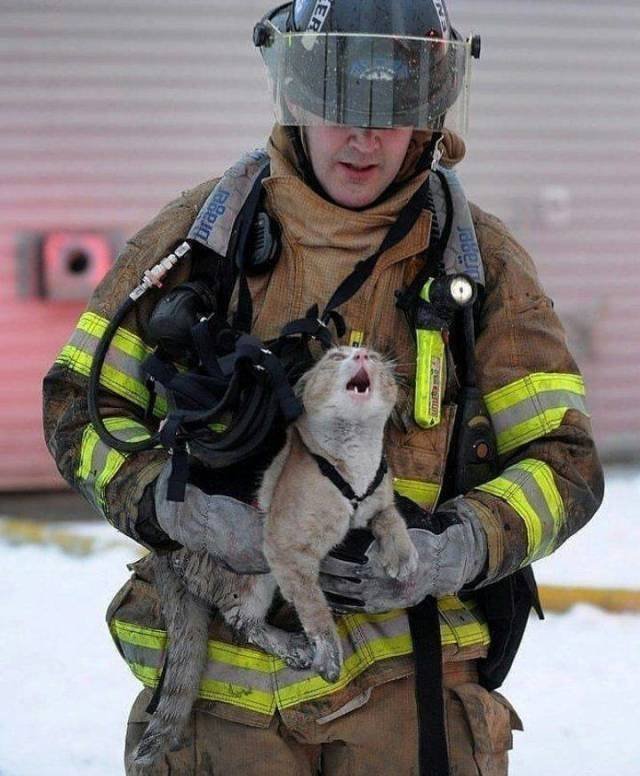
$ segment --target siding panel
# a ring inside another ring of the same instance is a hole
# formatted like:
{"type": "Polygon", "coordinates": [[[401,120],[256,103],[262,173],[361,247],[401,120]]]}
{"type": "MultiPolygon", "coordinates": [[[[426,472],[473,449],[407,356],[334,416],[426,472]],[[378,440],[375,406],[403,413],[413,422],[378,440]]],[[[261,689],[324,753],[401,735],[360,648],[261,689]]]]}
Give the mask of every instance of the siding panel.
{"type": "MultiPolygon", "coordinates": [[[[222,171],[247,148],[261,144],[271,124],[271,110],[260,60],[251,43],[251,28],[270,4],[253,0],[233,4],[219,0],[19,0],[0,0],[0,351],[0,489],[61,484],[41,440],[39,383],[81,312],[83,306],[17,298],[16,247],[20,233],[58,228],[100,229],[125,235],[135,231],[180,191],[222,171]]],[[[461,171],[470,197],[506,221],[535,257],[542,279],[566,323],[588,381],[596,433],[605,450],[628,449],[640,435],[640,335],[636,269],[640,227],[636,214],[640,188],[640,103],[636,81],[640,66],[640,8],[635,0],[624,0],[608,6],[594,0],[484,0],[450,0],[457,28],[483,34],[483,57],[475,67],[469,156],[461,171]]]]}

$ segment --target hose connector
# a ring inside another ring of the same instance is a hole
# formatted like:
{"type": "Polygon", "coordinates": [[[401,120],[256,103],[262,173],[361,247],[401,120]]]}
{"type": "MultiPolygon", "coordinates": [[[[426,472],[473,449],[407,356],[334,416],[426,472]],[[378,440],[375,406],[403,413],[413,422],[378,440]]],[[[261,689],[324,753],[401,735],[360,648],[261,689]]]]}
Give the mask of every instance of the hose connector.
{"type": "Polygon", "coordinates": [[[154,287],[161,288],[163,279],[174,266],[191,251],[190,244],[186,241],[182,243],[170,254],[153,267],[145,271],[142,281],[129,295],[130,300],[136,301],[144,295],[150,288],[154,287]]]}

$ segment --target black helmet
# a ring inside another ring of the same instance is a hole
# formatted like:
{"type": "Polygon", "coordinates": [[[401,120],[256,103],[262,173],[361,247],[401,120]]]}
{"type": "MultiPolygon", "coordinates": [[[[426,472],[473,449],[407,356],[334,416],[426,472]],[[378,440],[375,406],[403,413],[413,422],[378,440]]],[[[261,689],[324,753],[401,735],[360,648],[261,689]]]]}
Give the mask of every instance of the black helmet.
{"type": "Polygon", "coordinates": [[[458,129],[464,129],[469,58],[478,54],[479,40],[465,42],[451,25],[444,0],[295,0],[275,9],[256,26],[253,40],[261,49],[272,87],[277,119],[280,123],[301,125],[330,123],[369,127],[411,126],[423,129],[441,128],[446,113],[457,107],[458,129]]]}
{"type": "Polygon", "coordinates": [[[287,31],[298,32],[313,32],[391,35],[396,36],[449,38],[451,26],[445,3],[441,0],[296,0],[288,5],[287,31]]]}

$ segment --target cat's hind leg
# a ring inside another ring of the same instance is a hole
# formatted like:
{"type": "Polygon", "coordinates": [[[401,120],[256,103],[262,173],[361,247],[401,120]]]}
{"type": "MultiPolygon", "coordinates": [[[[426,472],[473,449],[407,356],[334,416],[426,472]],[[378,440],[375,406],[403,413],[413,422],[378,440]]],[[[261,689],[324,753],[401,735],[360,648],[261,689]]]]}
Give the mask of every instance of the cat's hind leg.
{"type": "Polygon", "coordinates": [[[253,576],[253,583],[249,590],[237,595],[234,603],[222,612],[226,622],[237,634],[264,651],[285,661],[290,667],[300,670],[309,668],[313,659],[313,651],[304,633],[290,633],[270,625],[265,620],[278,584],[272,575],[253,576]]]}

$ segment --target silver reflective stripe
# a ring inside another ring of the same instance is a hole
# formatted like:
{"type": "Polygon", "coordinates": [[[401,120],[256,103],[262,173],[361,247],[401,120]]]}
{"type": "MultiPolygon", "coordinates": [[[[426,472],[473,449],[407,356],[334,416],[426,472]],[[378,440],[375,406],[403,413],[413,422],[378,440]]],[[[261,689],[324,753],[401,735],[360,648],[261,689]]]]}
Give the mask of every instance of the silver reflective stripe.
{"type": "Polygon", "coordinates": [[[519,515],[525,524],[528,540],[527,554],[522,566],[548,555],[555,549],[566,520],[566,513],[563,501],[555,483],[553,471],[545,462],[534,459],[525,459],[505,470],[499,477],[477,488],[502,499],[519,515]]]}
{"type": "MultiPolygon", "coordinates": [[[[453,215],[451,233],[444,254],[445,273],[450,274],[465,273],[478,283],[484,286],[485,282],[484,268],[468,201],[457,174],[453,169],[438,166],[437,171],[444,175],[450,191],[453,205],[453,215]]],[[[430,188],[440,232],[442,233],[447,215],[447,209],[444,188],[438,176],[432,172],[430,176],[430,188]]]]}
{"type": "MultiPolygon", "coordinates": [[[[342,689],[377,661],[412,654],[412,644],[406,612],[396,610],[378,615],[349,615],[338,619],[336,623],[345,651],[345,659],[339,679],[335,684],[329,684],[312,671],[293,671],[280,660],[251,647],[209,640],[207,665],[202,676],[199,694],[201,698],[220,701],[271,716],[276,709],[291,708],[302,702],[324,697],[342,689]]],[[[167,641],[165,631],[115,620],[109,624],[112,634],[134,674],[148,686],[156,686],[167,641]]],[[[439,600],[441,634],[443,644],[485,646],[489,644],[489,632],[485,621],[471,602],[463,603],[453,595],[439,600]]]]}
{"type": "Polygon", "coordinates": [[[201,679],[242,687],[244,686],[252,690],[272,694],[274,690],[273,683],[273,675],[271,671],[263,672],[256,670],[255,666],[245,668],[236,664],[226,663],[216,658],[220,648],[225,646],[221,643],[216,641],[216,647],[211,654],[211,641],[210,644],[210,653],[201,679]]]}
{"type": "Polygon", "coordinates": [[[235,165],[228,170],[211,192],[197,216],[189,232],[187,239],[196,241],[208,247],[221,256],[226,257],[234,225],[255,181],[270,160],[264,149],[258,149],[244,155],[235,165]]]}
{"type": "Polygon", "coordinates": [[[127,662],[136,664],[160,671],[164,660],[164,651],[162,650],[140,646],[124,640],[119,640],[118,642],[124,654],[125,659],[127,662]]]}
{"type": "Polygon", "coordinates": [[[538,547],[529,547],[532,555],[528,560],[532,560],[543,557],[551,553],[556,532],[555,521],[543,492],[535,478],[515,469],[507,469],[502,473],[502,478],[519,486],[536,515],[539,522],[538,547]]]}
{"type": "Polygon", "coordinates": [[[496,432],[498,452],[502,454],[509,452],[531,441],[547,435],[562,425],[566,411],[573,409],[589,417],[585,396],[584,382],[579,374],[547,373],[532,373],[484,396],[485,401],[496,432]]]}
{"type": "Polygon", "coordinates": [[[589,415],[584,396],[574,392],[562,390],[538,392],[534,397],[528,397],[509,408],[491,414],[496,434],[500,434],[518,424],[540,417],[542,411],[550,410],[558,408],[578,410],[585,415],[589,415]]]}
{"type": "MultiPolygon", "coordinates": [[[[121,327],[116,331],[109,348],[101,371],[100,382],[102,386],[145,409],[149,400],[149,392],[145,384],[146,376],[141,368],[141,364],[152,351],[138,336],[121,327]]],[[[84,376],[89,376],[97,346],[109,323],[108,319],[91,312],[86,312],[81,317],[68,343],[62,350],[56,362],[84,376]]],[[[167,409],[166,391],[159,383],[155,383],[156,397],[154,412],[155,417],[164,417],[167,409]]]]}

